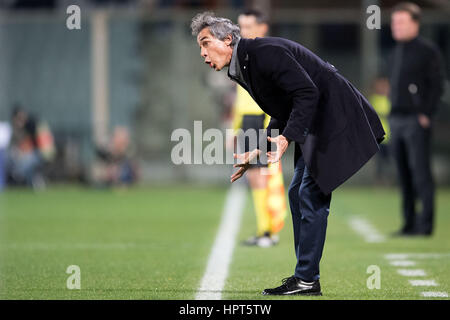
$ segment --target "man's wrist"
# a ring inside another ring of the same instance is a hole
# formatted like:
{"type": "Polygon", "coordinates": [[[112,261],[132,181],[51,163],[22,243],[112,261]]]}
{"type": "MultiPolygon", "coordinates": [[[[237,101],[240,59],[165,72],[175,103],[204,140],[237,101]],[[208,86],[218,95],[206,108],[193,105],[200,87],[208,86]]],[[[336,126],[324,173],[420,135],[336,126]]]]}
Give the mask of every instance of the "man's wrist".
{"type": "Polygon", "coordinates": [[[289,144],[292,140],[287,137],[283,135],[279,135],[282,137],[283,137],[289,144]]]}

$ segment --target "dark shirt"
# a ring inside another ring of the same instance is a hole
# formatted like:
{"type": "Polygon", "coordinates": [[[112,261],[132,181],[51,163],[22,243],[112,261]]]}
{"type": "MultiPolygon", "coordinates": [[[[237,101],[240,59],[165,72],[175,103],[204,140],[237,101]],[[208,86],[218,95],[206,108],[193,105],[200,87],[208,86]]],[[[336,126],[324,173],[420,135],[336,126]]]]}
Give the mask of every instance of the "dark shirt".
{"type": "Polygon", "coordinates": [[[417,37],[412,40],[407,42],[398,42],[395,47],[389,59],[389,70],[388,74],[391,87],[390,97],[392,106],[391,115],[411,115],[420,113],[432,116],[435,112],[443,91],[444,79],[444,69],[443,60],[437,47],[430,42],[420,37],[417,37]]]}

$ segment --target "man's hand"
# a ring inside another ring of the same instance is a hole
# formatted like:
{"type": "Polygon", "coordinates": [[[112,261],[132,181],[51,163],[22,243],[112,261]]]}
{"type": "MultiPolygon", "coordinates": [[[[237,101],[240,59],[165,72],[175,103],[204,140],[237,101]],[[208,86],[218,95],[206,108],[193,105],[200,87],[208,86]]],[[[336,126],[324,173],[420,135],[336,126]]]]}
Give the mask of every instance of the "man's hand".
{"type": "Polygon", "coordinates": [[[419,114],[418,117],[419,124],[425,129],[428,129],[430,126],[431,122],[429,117],[423,114],[419,114]]]}
{"type": "Polygon", "coordinates": [[[270,137],[266,138],[271,142],[276,144],[277,151],[273,151],[267,152],[268,162],[269,163],[275,163],[279,161],[285,152],[288,146],[290,141],[286,140],[288,139],[282,135],[278,135],[278,136],[274,138],[270,137]]]}
{"type": "Polygon", "coordinates": [[[250,166],[254,159],[256,159],[259,155],[261,151],[257,149],[255,149],[255,150],[241,154],[234,154],[234,158],[242,162],[234,165],[232,167],[239,168],[231,177],[231,183],[232,183],[242,177],[245,172],[250,166]]]}

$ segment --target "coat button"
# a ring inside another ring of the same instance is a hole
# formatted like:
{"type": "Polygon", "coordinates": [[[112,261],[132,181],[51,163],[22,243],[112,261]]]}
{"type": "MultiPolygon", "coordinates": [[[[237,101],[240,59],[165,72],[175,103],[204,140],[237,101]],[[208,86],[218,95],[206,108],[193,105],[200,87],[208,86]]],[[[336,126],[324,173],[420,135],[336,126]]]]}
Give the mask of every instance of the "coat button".
{"type": "Polygon", "coordinates": [[[412,83],[410,85],[409,83],[408,90],[411,94],[416,94],[418,90],[418,88],[416,84],[412,83]]]}

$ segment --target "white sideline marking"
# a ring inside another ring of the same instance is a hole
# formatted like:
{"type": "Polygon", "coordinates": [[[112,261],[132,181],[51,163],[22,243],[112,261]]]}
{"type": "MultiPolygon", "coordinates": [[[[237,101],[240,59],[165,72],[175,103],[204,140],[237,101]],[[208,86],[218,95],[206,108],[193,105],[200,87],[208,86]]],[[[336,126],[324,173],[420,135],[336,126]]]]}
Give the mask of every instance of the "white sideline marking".
{"type": "Polygon", "coordinates": [[[413,286],[438,286],[438,284],[434,281],[436,280],[409,280],[410,284],[413,286]]]}
{"type": "Polygon", "coordinates": [[[429,291],[425,291],[427,292],[421,292],[421,295],[424,297],[448,297],[448,293],[446,292],[429,291]]]}
{"type": "Polygon", "coordinates": [[[398,269],[397,271],[400,275],[408,277],[421,276],[426,276],[426,272],[424,270],[420,269],[398,269]]]}
{"type": "Polygon", "coordinates": [[[87,250],[91,249],[98,250],[122,249],[141,248],[147,248],[152,246],[147,244],[129,243],[46,243],[38,242],[36,243],[17,243],[1,244],[0,249],[27,250],[67,250],[74,249],[87,250]]]}
{"type": "MultiPolygon", "coordinates": [[[[389,260],[389,264],[396,266],[413,266],[416,264],[415,261],[405,260],[409,258],[426,259],[435,259],[446,258],[450,257],[450,253],[390,253],[384,255],[385,259],[389,260]]],[[[399,274],[407,277],[426,276],[426,272],[421,269],[398,269],[397,272],[399,274]]],[[[425,280],[421,280],[415,279],[413,280],[409,280],[410,285],[418,287],[437,287],[438,283],[434,279],[425,280]]],[[[430,291],[421,292],[421,296],[426,297],[448,297],[448,292],[430,291]]]]}
{"type": "Polygon", "coordinates": [[[391,253],[393,254],[386,254],[385,257],[386,259],[391,260],[397,260],[406,259],[408,258],[408,254],[403,254],[399,253],[401,254],[391,253]]]}
{"type": "Polygon", "coordinates": [[[391,263],[390,264],[394,266],[398,266],[402,267],[413,266],[417,264],[413,261],[407,260],[393,260],[389,262],[391,263]]]}
{"type": "Polygon", "coordinates": [[[416,259],[433,259],[448,258],[450,257],[450,253],[392,253],[384,255],[386,256],[384,257],[389,260],[398,260],[415,258],[416,259]]]}
{"type": "Polygon", "coordinates": [[[364,238],[365,241],[369,243],[375,243],[384,242],[385,240],[385,236],[379,233],[373,225],[367,220],[363,218],[353,216],[355,217],[351,217],[349,223],[351,228],[357,233],[364,238]]]}
{"type": "Polygon", "coordinates": [[[222,296],[222,292],[228,273],[229,265],[231,261],[237,233],[239,229],[241,217],[247,192],[243,185],[234,183],[228,192],[219,229],[209,257],[206,269],[197,292],[195,300],[220,300],[222,296]]]}

